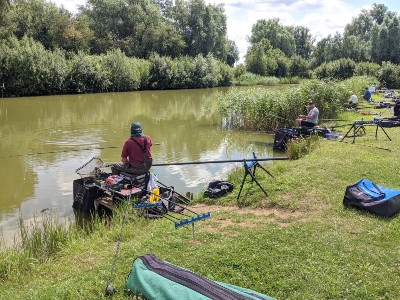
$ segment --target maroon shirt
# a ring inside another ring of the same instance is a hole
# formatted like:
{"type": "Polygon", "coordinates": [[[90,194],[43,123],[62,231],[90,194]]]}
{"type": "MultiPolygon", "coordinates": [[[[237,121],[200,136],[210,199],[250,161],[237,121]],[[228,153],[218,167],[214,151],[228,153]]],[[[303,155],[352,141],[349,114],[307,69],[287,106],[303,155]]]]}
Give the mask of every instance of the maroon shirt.
{"type": "MultiPolygon", "coordinates": [[[[131,138],[127,140],[124,144],[121,156],[123,158],[127,158],[130,163],[142,163],[144,162],[143,157],[143,152],[136,143],[132,140],[130,139],[132,138],[139,142],[140,145],[144,146],[144,137],[131,137],[131,138]]],[[[150,149],[152,145],[152,141],[150,137],[146,135],[147,143],[146,152],[150,162],[152,162],[152,157],[150,151],[150,149]]]]}

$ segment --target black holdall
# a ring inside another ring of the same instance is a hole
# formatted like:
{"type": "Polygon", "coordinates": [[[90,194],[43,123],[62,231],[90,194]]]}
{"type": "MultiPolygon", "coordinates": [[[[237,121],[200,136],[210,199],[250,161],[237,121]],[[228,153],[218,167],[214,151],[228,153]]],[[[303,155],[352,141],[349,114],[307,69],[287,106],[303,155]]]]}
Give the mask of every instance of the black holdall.
{"type": "Polygon", "coordinates": [[[218,198],[227,194],[228,193],[232,192],[234,188],[234,184],[230,182],[226,181],[223,181],[218,180],[210,182],[205,192],[204,193],[205,196],[211,198],[218,198]]]}

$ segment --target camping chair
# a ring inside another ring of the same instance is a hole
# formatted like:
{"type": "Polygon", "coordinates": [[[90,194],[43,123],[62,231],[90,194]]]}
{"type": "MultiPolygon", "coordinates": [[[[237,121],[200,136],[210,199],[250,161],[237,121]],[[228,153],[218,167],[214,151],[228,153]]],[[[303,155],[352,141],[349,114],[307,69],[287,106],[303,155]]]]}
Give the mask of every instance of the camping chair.
{"type": "Polygon", "coordinates": [[[257,158],[255,152],[253,152],[253,157],[254,159],[248,163],[244,158],[243,163],[243,164],[245,171],[244,177],[242,181],[240,189],[237,198],[238,201],[242,190],[247,176],[248,174],[252,178],[251,182],[256,182],[256,183],[264,193],[267,197],[268,195],[267,193],[257,180],[255,176],[257,167],[262,169],[263,170],[269,175],[272,177],[274,177],[271,173],[262,166],[257,160],[257,158]]]}

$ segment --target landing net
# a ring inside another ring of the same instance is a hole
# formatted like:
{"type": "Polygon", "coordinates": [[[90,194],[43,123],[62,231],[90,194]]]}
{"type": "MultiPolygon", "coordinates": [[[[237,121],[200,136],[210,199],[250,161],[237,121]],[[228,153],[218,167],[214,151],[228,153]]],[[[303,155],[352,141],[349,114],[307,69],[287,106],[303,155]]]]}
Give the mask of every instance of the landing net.
{"type": "Polygon", "coordinates": [[[95,177],[99,174],[100,170],[100,168],[104,166],[104,161],[97,157],[93,157],[93,158],[80,167],[74,171],[83,179],[89,179],[95,177]]]}

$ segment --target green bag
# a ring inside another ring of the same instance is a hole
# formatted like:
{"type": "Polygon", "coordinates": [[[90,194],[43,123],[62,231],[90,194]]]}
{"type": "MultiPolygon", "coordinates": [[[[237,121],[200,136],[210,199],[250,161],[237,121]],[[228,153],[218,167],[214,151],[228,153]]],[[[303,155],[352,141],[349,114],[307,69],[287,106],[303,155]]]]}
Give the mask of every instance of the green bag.
{"type": "Polygon", "coordinates": [[[215,299],[226,300],[273,300],[275,299],[252,290],[224,283],[213,281],[187,270],[164,261],[160,260],[153,254],[148,254],[139,257],[134,261],[132,269],[128,277],[125,289],[131,294],[144,296],[146,299],[169,300],[182,300],[186,299],[195,300],[215,299]]]}

